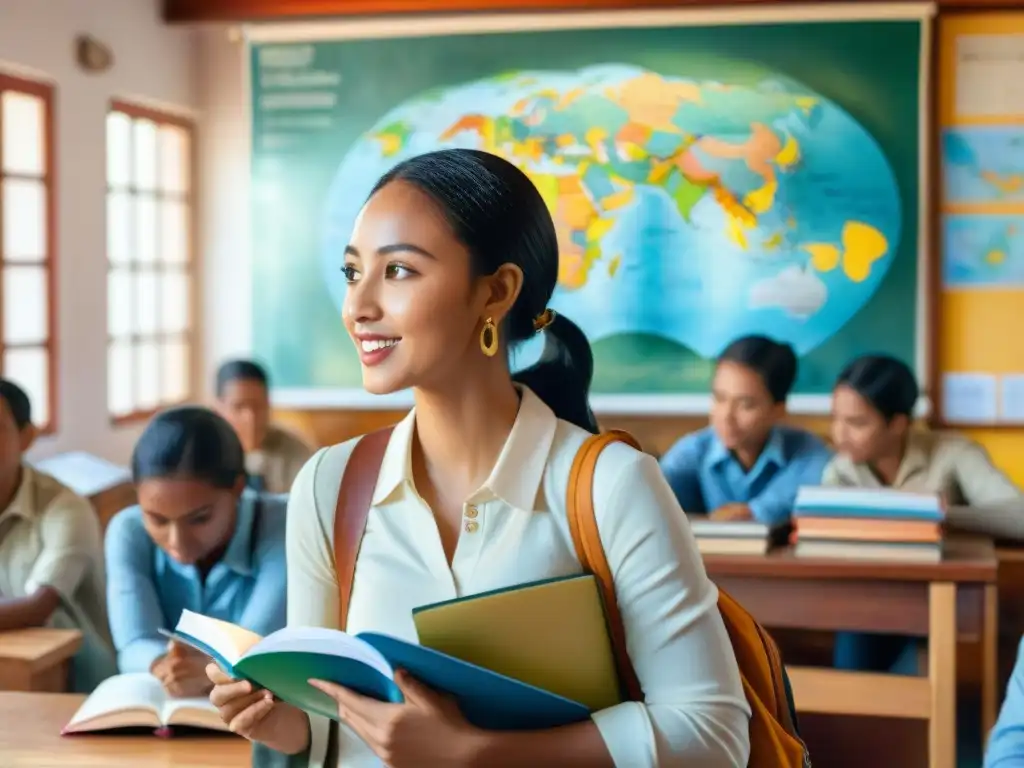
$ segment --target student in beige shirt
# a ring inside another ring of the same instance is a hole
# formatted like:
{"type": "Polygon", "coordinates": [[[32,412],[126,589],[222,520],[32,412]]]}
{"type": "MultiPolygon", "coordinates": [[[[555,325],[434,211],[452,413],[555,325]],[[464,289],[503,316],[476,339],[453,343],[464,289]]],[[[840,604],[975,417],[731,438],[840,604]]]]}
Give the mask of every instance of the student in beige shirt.
{"type": "MultiPolygon", "coordinates": [[[[412,389],[416,407],[390,434],[358,554],[345,630],[373,630],[416,641],[412,610],[420,605],[580,572],[566,514],[567,487],[576,451],[597,427],[587,401],[593,363],[589,342],[577,325],[547,309],[558,275],[559,243],[544,200],[522,170],[495,156],[469,150],[443,150],[407,160],[382,179],[359,215],[343,260],[348,285],[342,318],[360,353],[364,387],[376,395],[412,389]],[[533,337],[542,332],[546,350],[536,365],[510,376],[509,348],[533,337]]],[[[646,700],[618,703],[574,725],[523,733],[495,732],[472,727],[446,699],[407,678],[400,680],[407,704],[384,704],[329,684],[317,684],[337,701],[342,728],[281,703],[209,666],[213,701],[232,730],[314,767],[527,766],[651,768],[677,766],[744,766],[748,763],[750,710],[716,598],[685,517],[654,458],[619,443],[602,452],[595,477],[595,513],[623,617],[629,653],[646,700]]],[[[287,515],[288,624],[339,628],[339,588],[332,557],[335,503],[354,440],[319,451],[296,480],[287,515]]]]}
{"type": "Polygon", "coordinates": [[[312,454],[310,447],[294,434],[270,423],[269,379],[265,370],[255,362],[244,360],[232,360],[223,364],[218,371],[216,381],[217,408],[220,413],[234,427],[242,442],[245,452],[249,486],[255,491],[273,493],[288,493],[297,474],[312,454]]]}
{"type": "Polygon", "coordinates": [[[50,476],[32,469],[21,458],[34,440],[30,402],[23,390],[11,381],[0,378],[0,570],[0,631],[33,627],[75,628],[83,633],[83,642],[73,661],[70,687],[77,692],[88,692],[116,670],[107,621],[101,533],[98,519],[90,504],[50,476]]]}
{"type": "MultiPolygon", "coordinates": [[[[823,484],[862,487],[889,487],[910,491],[940,493],[949,505],[965,505],[977,508],[1019,506],[1023,515],[1022,493],[1004,473],[994,466],[983,447],[963,436],[952,433],[918,431],[912,428],[913,413],[919,393],[914,374],[905,363],[887,356],[864,356],[853,361],[839,376],[833,394],[832,436],[837,453],[823,473],[823,484]]],[[[840,633],[836,645],[836,664],[839,668],[916,673],[916,647],[903,637],[840,633]]]]}

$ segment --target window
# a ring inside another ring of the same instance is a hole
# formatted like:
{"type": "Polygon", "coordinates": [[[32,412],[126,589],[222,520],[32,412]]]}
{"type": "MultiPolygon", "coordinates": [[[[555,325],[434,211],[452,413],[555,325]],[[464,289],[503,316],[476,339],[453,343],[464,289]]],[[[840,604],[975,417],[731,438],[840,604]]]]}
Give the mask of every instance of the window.
{"type": "Polygon", "coordinates": [[[108,353],[108,411],[115,422],[147,417],[158,409],[187,400],[191,394],[192,320],[192,127],[188,120],[116,101],[107,116],[108,353]]]}
{"type": "Polygon", "coordinates": [[[53,90],[49,85],[0,74],[0,375],[18,383],[30,397],[35,425],[44,433],[56,431],[56,310],[54,277],[55,249],[53,142],[52,110],[53,90]]]}

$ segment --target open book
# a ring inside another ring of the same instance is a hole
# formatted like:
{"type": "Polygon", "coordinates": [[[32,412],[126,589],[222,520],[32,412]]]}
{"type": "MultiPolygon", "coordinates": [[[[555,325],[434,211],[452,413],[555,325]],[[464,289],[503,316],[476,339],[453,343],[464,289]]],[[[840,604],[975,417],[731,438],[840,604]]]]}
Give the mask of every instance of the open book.
{"type": "Polygon", "coordinates": [[[307,627],[289,627],[263,637],[235,625],[184,610],[173,635],[176,639],[210,656],[229,674],[268,690],[282,700],[308,712],[338,720],[337,705],[332,699],[308,684],[309,678],[331,681],[382,701],[402,702],[402,694],[394,680],[394,670],[401,668],[426,685],[455,697],[466,719],[479,727],[497,730],[521,730],[553,727],[586,720],[590,711],[585,705],[422,646],[383,634],[363,633],[353,636],[337,630],[307,627]]]}
{"type": "Polygon", "coordinates": [[[168,735],[172,727],[181,726],[223,731],[229,730],[221,719],[218,711],[205,697],[176,699],[167,695],[158,679],[147,673],[129,673],[111,677],[101,683],[85,701],[62,731],[64,735],[68,734],[129,728],[152,728],[161,735],[168,735]]]}

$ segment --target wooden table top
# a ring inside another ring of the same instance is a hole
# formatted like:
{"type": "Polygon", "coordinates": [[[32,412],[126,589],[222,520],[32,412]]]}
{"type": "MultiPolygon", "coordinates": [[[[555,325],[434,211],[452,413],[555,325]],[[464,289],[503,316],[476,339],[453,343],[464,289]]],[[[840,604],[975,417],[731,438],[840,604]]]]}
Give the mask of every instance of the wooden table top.
{"type": "Polygon", "coordinates": [[[0,660],[23,662],[29,664],[34,669],[44,669],[59,663],[69,658],[77,652],[82,640],[81,632],[74,629],[59,629],[33,628],[0,632],[0,660]]]}
{"type": "Polygon", "coordinates": [[[792,547],[778,548],[765,555],[706,555],[703,558],[710,577],[751,577],[814,580],[860,580],[974,583],[996,583],[999,564],[991,538],[972,535],[955,535],[947,538],[943,560],[937,563],[923,563],[844,559],[796,557],[792,547]]]}
{"type": "Polygon", "coordinates": [[[180,766],[192,768],[241,768],[251,763],[251,745],[240,737],[222,733],[164,738],[147,735],[110,735],[90,734],[62,737],[60,731],[84,700],[85,696],[74,694],[7,693],[0,693],[0,763],[6,768],[63,768],[68,765],[83,768],[170,768],[180,766]]]}

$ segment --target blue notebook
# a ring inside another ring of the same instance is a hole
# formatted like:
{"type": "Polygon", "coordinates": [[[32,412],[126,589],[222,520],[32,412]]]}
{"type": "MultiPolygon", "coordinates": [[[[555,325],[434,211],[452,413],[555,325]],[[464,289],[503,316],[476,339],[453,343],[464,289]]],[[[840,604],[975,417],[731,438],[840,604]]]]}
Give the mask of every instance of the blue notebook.
{"type": "Polygon", "coordinates": [[[831,487],[801,486],[798,491],[794,504],[793,517],[828,517],[876,520],[915,520],[941,522],[945,516],[944,504],[938,494],[901,491],[887,488],[859,488],[839,486],[831,487]]]}
{"type": "Polygon", "coordinates": [[[262,637],[230,623],[185,611],[171,636],[211,657],[231,676],[247,680],[274,693],[278,698],[303,710],[338,720],[335,702],[306,682],[313,677],[334,682],[382,701],[401,702],[403,697],[393,678],[395,669],[402,669],[425,684],[454,698],[469,722],[487,730],[525,730],[549,728],[587,720],[591,711],[580,703],[430,649],[385,634],[363,633],[353,636],[333,629],[290,627],[262,637]]]}

